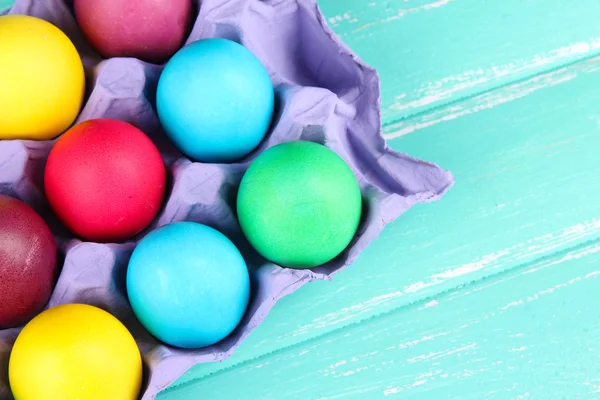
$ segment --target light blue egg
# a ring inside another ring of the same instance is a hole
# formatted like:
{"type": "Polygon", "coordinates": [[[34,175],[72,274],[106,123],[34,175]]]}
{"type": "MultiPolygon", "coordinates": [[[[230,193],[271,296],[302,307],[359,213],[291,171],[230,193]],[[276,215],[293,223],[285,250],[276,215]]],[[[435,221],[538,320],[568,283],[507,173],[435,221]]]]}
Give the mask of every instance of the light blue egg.
{"type": "Polygon", "coordinates": [[[159,79],[156,102],[159,119],[168,136],[180,150],[189,157],[198,161],[216,163],[235,161],[245,156],[260,144],[270,126],[274,108],[274,90],[268,73],[257,57],[242,45],[228,39],[212,38],[194,42],[179,50],[167,63],[159,79]]]}
{"type": "Polygon", "coordinates": [[[129,300],[135,314],[146,329],[154,336],[167,344],[182,348],[202,348],[218,342],[230,334],[240,322],[248,305],[250,286],[249,276],[244,259],[234,244],[225,236],[213,228],[193,222],[179,222],[166,225],[151,232],[138,243],[129,262],[126,281],[129,300]]]}

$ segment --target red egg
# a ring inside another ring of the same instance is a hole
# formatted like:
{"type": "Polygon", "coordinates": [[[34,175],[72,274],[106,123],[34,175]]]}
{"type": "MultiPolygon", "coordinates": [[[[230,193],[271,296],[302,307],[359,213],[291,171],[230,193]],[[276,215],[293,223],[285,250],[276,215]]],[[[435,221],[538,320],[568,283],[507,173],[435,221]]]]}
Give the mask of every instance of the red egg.
{"type": "Polygon", "coordinates": [[[84,239],[99,242],[111,242],[125,240],[137,234],[150,224],[160,209],[165,189],[165,168],[159,152],[152,141],[140,130],[126,122],[109,119],[96,119],[83,122],[71,128],[60,137],[50,152],[46,166],[44,180],[46,194],[51,207],[59,218],[69,230],[84,239]]]}
{"type": "Polygon", "coordinates": [[[26,321],[42,310],[49,299],[52,292],[55,281],[57,269],[57,248],[55,240],[49,228],[43,219],[31,208],[26,204],[16,199],[0,194],[0,329],[16,326],[26,321]]]}
{"type": "Polygon", "coordinates": [[[83,32],[91,44],[105,57],[135,57],[150,62],[157,63],[165,61],[181,47],[189,31],[192,19],[193,6],[191,0],[74,0],[74,9],[77,21],[83,32]]]}

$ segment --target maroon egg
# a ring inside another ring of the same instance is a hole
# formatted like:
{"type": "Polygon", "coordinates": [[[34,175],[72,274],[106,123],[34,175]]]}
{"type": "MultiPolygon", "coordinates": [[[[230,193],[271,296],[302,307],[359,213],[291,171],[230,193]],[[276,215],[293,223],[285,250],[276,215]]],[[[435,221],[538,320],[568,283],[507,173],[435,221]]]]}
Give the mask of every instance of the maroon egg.
{"type": "Polygon", "coordinates": [[[74,0],[74,9],[76,18],[81,30],[95,49],[106,58],[113,57],[135,57],[148,62],[157,63],[162,63],[172,56],[183,44],[189,32],[192,20],[193,8],[193,0],[74,0]]]}
{"type": "Polygon", "coordinates": [[[49,228],[43,219],[28,205],[18,200],[8,196],[0,195],[0,328],[6,328],[16,326],[26,321],[43,309],[50,297],[54,286],[57,269],[57,248],[55,240],[49,228]]]}

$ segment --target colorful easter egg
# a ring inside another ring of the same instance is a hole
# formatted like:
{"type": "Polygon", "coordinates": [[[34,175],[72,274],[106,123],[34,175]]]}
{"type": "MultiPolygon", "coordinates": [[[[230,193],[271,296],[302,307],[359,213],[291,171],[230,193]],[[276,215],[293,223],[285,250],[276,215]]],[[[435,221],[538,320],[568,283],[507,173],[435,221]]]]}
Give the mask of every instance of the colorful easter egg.
{"type": "Polygon", "coordinates": [[[132,254],[127,271],[127,291],[132,308],[140,321],[153,336],[170,345],[182,348],[202,348],[218,342],[230,334],[240,322],[247,307],[250,289],[249,275],[244,259],[234,244],[225,236],[213,228],[193,222],[179,222],[166,225],[151,232],[140,241],[132,254]]]}
{"type": "Polygon", "coordinates": [[[54,212],[68,229],[83,239],[99,242],[121,241],[132,237],[148,226],[155,217],[160,209],[165,191],[166,177],[165,168],[159,152],[155,145],[141,130],[126,122],[109,119],[96,119],[83,122],[73,127],[60,137],[50,152],[45,170],[44,181],[46,194],[54,212]]]}
{"type": "Polygon", "coordinates": [[[67,304],[51,308],[38,315],[27,324],[18,336],[11,353],[9,363],[9,380],[11,389],[16,400],[98,400],[102,399],[121,400],[137,400],[142,380],[142,359],[134,338],[123,324],[109,313],[96,307],[82,304],[67,304]]]}
{"type": "Polygon", "coordinates": [[[157,92],[157,112],[166,133],[178,148],[189,157],[197,161],[216,163],[235,161],[250,153],[262,141],[270,126],[274,108],[274,92],[268,73],[257,57],[242,45],[226,39],[205,39],[190,44],[178,51],[167,64],[159,80],[157,92]]]}
{"type": "Polygon", "coordinates": [[[40,140],[53,139],[69,127],[75,120],[82,105],[85,89],[85,80],[83,64],[75,47],[66,35],[52,24],[38,18],[22,15],[7,15],[0,18],[0,139],[27,139],[40,140]]]}
{"type": "Polygon", "coordinates": [[[189,31],[192,20],[193,6],[191,0],[86,0],[74,0],[74,8],[76,19],[84,34],[95,49],[105,57],[133,57],[153,63],[159,63],[164,61],[174,54],[182,45],[189,31]]]}
{"type": "Polygon", "coordinates": [[[346,248],[355,234],[361,217],[361,195],[359,186],[353,173],[341,157],[327,147],[311,142],[297,141],[280,144],[266,150],[254,160],[243,177],[237,197],[237,213],[242,230],[255,249],[268,260],[283,266],[293,268],[312,268],[332,260],[346,248]]]}
{"type": "Polygon", "coordinates": [[[33,209],[23,202],[8,196],[0,195],[0,329],[16,326],[31,318],[45,306],[51,295],[57,275],[57,248],[55,240],[49,228],[45,222],[33,209]]]}

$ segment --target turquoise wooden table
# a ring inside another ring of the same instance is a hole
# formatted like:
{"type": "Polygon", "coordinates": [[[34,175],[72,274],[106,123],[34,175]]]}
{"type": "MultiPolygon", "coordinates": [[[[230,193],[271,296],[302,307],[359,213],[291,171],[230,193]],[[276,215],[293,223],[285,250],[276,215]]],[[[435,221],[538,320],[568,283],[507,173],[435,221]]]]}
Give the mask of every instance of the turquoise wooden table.
{"type": "Polygon", "coordinates": [[[314,282],[279,302],[264,322],[225,363],[197,365],[160,396],[158,400],[235,399],[465,399],[600,399],[600,271],[600,63],[600,1],[589,0],[321,0],[321,7],[333,29],[366,61],[378,69],[382,80],[384,134],[392,148],[434,161],[453,171],[458,182],[441,202],[415,207],[386,229],[353,266],[329,282],[314,282]]]}

